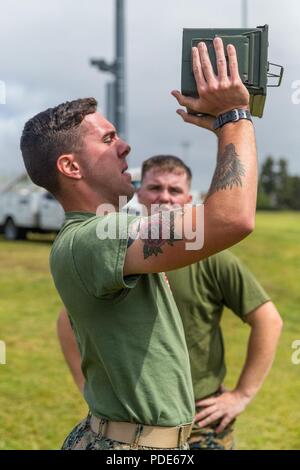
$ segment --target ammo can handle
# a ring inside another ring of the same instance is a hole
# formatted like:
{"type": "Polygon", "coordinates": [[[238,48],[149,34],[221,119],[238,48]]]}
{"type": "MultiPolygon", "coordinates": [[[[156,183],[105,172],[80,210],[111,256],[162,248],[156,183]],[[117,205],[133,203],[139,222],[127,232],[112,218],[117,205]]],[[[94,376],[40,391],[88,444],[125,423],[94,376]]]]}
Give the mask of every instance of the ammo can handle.
{"type": "Polygon", "coordinates": [[[268,70],[267,77],[270,78],[278,78],[278,82],[277,84],[267,85],[269,87],[279,87],[281,84],[283,76],[284,68],[283,66],[279,65],[274,63],[268,62],[268,70]],[[280,69],[278,74],[270,72],[269,71],[269,67],[271,66],[276,67],[280,69]]]}

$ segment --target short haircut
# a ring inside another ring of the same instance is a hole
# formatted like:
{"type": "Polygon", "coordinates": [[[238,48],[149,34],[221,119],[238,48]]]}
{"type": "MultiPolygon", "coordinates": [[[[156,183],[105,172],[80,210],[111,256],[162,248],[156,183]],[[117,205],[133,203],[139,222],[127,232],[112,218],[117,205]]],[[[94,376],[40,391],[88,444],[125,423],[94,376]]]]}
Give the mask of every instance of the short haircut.
{"type": "Polygon", "coordinates": [[[85,116],[96,112],[97,106],[97,101],[93,98],[85,98],[63,103],[55,107],[46,110],[38,114],[26,122],[22,133],[20,145],[26,170],[32,181],[37,185],[43,187],[55,195],[59,192],[59,186],[58,171],[56,166],[57,160],[63,154],[75,153],[80,149],[82,138],[80,126],[85,116]]]}
{"type": "Polygon", "coordinates": [[[171,172],[180,172],[180,173],[184,172],[187,176],[188,182],[190,186],[192,177],[192,173],[190,168],[178,157],[171,155],[158,155],[149,158],[143,162],[142,166],[141,177],[142,182],[146,173],[152,169],[157,169],[162,171],[171,172]]]}

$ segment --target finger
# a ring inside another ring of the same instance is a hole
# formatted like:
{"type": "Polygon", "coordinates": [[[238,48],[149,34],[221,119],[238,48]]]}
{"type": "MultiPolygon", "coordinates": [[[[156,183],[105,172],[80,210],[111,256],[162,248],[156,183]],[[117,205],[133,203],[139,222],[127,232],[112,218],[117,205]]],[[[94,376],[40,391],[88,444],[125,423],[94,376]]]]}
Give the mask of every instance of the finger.
{"type": "Polygon", "coordinates": [[[185,122],[190,123],[209,130],[213,130],[213,128],[214,118],[211,117],[207,115],[199,116],[194,115],[184,111],[185,110],[179,109],[175,112],[180,115],[185,122]]]}
{"type": "Polygon", "coordinates": [[[231,44],[230,43],[227,47],[228,56],[229,64],[230,78],[231,76],[232,81],[241,81],[238,68],[238,62],[235,47],[231,44]]]}
{"type": "Polygon", "coordinates": [[[206,418],[210,415],[216,412],[217,411],[216,406],[214,406],[214,405],[210,407],[205,409],[200,412],[195,414],[194,419],[195,423],[196,422],[200,421],[206,418]]]}
{"type": "Polygon", "coordinates": [[[225,55],[223,42],[221,38],[217,37],[214,40],[214,47],[216,55],[217,68],[218,72],[218,78],[222,81],[226,80],[227,78],[227,67],[225,55]]]}
{"type": "Polygon", "coordinates": [[[203,73],[198,49],[194,46],[192,49],[192,55],[193,71],[197,87],[197,90],[200,97],[201,94],[201,90],[202,92],[203,87],[205,87],[206,83],[203,73]]]}
{"type": "Polygon", "coordinates": [[[218,420],[222,416],[222,412],[219,410],[212,414],[208,417],[202,420],[197,423],[199,427],[204,427],[218,420]]]}
{"type": "Polygon", "coordinates": [[[196,406],[208,406],[216,403],[216,397],[211,397],[213,398],[209,398],[202,400],[200,400],[195,402],[196,406]]]}
{"type": "Polygon", "coordinates": [[[199,100],[195,98],[185,96],[181,94],[178,90],[175,90],[170,93],[177,99],[177,100],[180,105],[190,109],[190,110],[195,112],[198,113],[199,111],[199,100]]]}
{"type": "Polygon", "coordinates": [[[206,44],[204,42],[200,42],[198,46],[199,53],[200,55],[200,59],[202,70],[204,77],[205,78],[207,83],[210,84],[214,83],[216,81],[216,77],[214,73],[213,69],[209,56],[206,44]]]}
{"type": "Polygon", "coordinates": [[[231,421],[231,418],[229,417],[224,417],[220,424],[216,429],[215,432],[218,433],[222,432],[228,425],[231,421]]]}

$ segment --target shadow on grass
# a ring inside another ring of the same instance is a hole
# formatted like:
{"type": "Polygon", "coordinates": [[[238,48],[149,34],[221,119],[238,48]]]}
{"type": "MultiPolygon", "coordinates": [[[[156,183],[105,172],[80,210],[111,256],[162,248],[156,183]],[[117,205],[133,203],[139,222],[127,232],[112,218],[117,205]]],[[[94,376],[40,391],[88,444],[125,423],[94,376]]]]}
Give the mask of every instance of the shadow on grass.
{"type": "Polygon", "coordinates": [[[0,234],[0,241],[2,242],[17,243],[15,244],[22,243],[27,243],[29,246],[37,243],[42,244],[46,244],[51,245],[54,241],[56,237],[56,233],[44,234],[29,232],[27,233],[26,239],[20,240],[10,241],[12,240],[6,240],[4,236],[0,234]]]}

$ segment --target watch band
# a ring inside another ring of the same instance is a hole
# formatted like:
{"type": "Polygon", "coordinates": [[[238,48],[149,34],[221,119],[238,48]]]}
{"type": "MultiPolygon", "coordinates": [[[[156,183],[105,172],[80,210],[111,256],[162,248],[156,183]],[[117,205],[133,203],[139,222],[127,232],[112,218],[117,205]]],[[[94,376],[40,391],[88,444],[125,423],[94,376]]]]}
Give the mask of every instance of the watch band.
{"type": "Polygon", "coordinates": [[[222,114],[215,119],[213,127],[214,129],[215,130],[221,127],[230,122],[236,122],[240,120],[241,119],[246,119],[252,121],[251,115],[249,111],[245,109],[234,109],[232,110],[222,114]]]}

